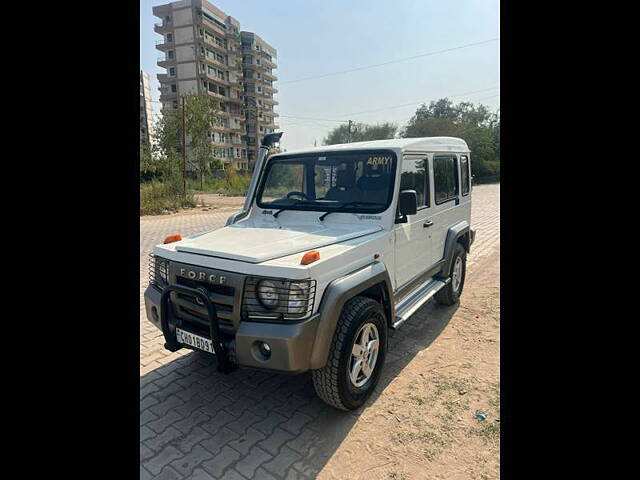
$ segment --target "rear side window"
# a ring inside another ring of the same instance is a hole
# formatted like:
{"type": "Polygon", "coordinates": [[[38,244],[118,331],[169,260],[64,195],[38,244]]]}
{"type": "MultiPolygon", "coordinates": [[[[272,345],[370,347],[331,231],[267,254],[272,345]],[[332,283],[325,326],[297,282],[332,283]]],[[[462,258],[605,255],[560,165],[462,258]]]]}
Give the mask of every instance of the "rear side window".
{"type": "Polygon", "coordinates": [[[438,205],[458,197],[458,178],[456,164],[456,157],[453,155],[442,155],[440,156],[434,156],[433,164],[434,172],[434,183],[435,203],[438,205]]]}
{"type": "Polygon", "coordinates": [[[469,165],[468,156],[464,155],[460,157],[460,159],[461,193],[464,196],[468,195],[470,188],[469,181],[470,177],[469,170],[469,165]]]}
{"type": "Polygon", "coordinates": [[[425,172],[426,159],[421,159],[409,157],[403,159],[400,190],[415,190],[417,194],[417,201],[418,207],[429,206],[429,197],[427,189],[425,187],[427,183],[425,172]]]}

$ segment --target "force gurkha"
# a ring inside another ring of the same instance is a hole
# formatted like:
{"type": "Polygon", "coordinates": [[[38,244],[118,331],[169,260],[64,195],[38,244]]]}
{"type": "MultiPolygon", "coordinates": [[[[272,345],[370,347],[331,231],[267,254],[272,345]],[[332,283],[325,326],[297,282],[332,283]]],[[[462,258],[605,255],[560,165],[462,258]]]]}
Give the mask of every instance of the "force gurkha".
{"type": "Polygon", "coordinates": [[[264,136],[243,210],[229,218],[224,228],[184,238],[178,234],[170,236],[151,254],[150,283],[144,294],[147,318],[164,333],[165,347],[172,352],[184,347],[215,354],[220,372],[229,372],[238,366],[296,374],[311,370],[316,393],[327,403],[344,411],[361,407],[376,386],[387,354],[389,329],[396,329],[430,298],[447,306],[456,303],[465,284],[466,256],[476,236],[470,226],[471,193],[469,149],[463,140],[449,137],[409,138],[353,143],[268,155],[269,147],[280,140],[281,132],[264,136]]]}

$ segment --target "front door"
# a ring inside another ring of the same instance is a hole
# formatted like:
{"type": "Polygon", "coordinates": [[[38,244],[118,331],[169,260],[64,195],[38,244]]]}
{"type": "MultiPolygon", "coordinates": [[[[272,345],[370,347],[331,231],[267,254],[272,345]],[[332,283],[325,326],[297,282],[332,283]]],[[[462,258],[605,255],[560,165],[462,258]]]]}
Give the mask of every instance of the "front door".
{"type": "Polygon", "coordinates": [[[431,243],[431,207],[432,201],[430,197],[428,160],[426,155],[405,155],[402,161],[402,168],[400,190],[415,190],[418,198],[418,207],[416,215],[409,215],[407,223],[400,223],[395,225],[395,273],[396,291],[406,285],[428,269],[433,263],[431,243]]]}

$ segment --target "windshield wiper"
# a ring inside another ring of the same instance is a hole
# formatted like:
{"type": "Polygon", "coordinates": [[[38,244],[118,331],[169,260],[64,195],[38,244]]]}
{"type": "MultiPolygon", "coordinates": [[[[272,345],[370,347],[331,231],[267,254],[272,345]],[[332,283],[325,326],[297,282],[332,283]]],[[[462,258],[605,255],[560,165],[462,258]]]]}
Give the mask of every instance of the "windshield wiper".
{"type": "Polygon", "coordinates": [[[273,216],[275,218],[283,211],[290,209],[294,206],[302,204],[314,203],[303,200],[296,200],[296,201],[278,210],[273,216]]]}
{"type": "Polygon", "coordinates": [[[335,210],[328,211],[318,218],[321,221],[323,221],[325,217],[332,213],[340,212],[344,212],[344,208],[355,205],[364,205],[379,206],[383,206],[386,204],[380,203],[371,202],[357,201],[351,201],[353,202],[348,202],[341,205],[335,210]]]}

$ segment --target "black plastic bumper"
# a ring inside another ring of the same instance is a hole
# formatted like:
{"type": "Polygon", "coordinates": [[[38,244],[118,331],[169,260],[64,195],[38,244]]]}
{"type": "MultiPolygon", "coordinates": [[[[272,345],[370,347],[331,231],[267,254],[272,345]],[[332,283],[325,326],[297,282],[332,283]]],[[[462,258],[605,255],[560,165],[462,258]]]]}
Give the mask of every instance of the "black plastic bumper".
{"type": "MultiPolygon", "coordinates": [[[[177,341],[175,333],[169,329],[170,293],[175,292],[197,297],[206,306],[210,330],[210,336],[218,363],[218,370],[225,373],[232,371],[236,366],[229,361],[229,353],[226,348],[220,337],[217,314],[215,307],[207,295],[197,290],[177,285],[165,286],[160,297],[160,325],[165,341],[165,348],[173,352],[183,347],[177,341]]],[[[179,326],[181,322],[179,319],[176,325],[179,326]]]]}

